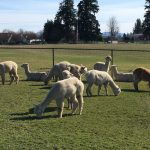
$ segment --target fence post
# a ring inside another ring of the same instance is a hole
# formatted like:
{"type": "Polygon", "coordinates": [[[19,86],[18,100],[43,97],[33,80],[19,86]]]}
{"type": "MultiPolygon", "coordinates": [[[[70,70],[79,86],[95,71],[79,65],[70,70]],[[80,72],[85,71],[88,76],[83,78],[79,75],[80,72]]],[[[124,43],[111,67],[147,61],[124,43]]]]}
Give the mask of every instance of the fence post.
{"type": "MultiPolygon", "coordinates": [[[[113,65],[114,56],[113,55],[113,49],[111,49],[111,56],[112,58],[111,65],[113,65]]],[[[111,69],[111,76],[113,79],[113,74],[111,69]]]]}
{"type": "Polygon", "coordinates": [[[113,65],[114,56],[113,55],[113,49],[111,49],[111,56],[112,58],[111,65],[113,65]]]}
{"type": "Polygon", "coordinates": [[[52,48],[52,55],[53,59],[52,57],[53,61],[53,67],[55,63],[54,54],[54,48],[52,48]]]}

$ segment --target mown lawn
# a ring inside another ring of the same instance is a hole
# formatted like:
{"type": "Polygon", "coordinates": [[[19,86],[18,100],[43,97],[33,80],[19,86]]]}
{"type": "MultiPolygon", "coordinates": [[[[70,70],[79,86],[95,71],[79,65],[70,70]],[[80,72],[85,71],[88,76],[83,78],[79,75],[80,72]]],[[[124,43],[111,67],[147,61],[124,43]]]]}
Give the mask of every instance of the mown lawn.
{"type": "MultiPolygon", "coordinates": [[[[50,104],[43,115],[43,119],[37,119],[33,112],[34,105],[39,103],[46,95],[54,82],[52,81],[47,87],[41,82],[24,81],[25,77],[24,72],[20,66],[21,64],[26,62],[30,64],[30,70],[46,71],[52,67],[52,55],[51,50],[43,49],[8,49],[0,49],[0,61],[8,60],[12,60],[17,62],[19,66],[18,73],[20,77],[20,81],[18,85],[12,84],[10,87],[8,80],[4,86],[0,82],[0,150],[18,150],[22,149],[31,150],[39,149],[48,150],[146,150],[150,149],[150,93],[146,82],[141,82],[139,86],[141,92],[135,92],[132,83],[116,83],[122,88],[122,93],[118,96],[114,96],[110,88],[109,91],[109,96],[96,96],[97,92],[97,88],[95,85],[92,90],[94,95],[93,97],[87,97],[84,92],[84,107],[82,116],[77,115],[71,116],[70,114],[71,110],[68,110],[65,104],[64,114],[62,119],[55,118],[57,114],[55,101],[50,104]]],[[[104,52],[90,51],[86,52],[80,51],[67,51],[57,50],[55,62],[67,60],[73,63],[86,65],[91,69],[95,61],[103,61],[108,52],[102,51],[104,52]]],[[[150,68],[149,53],[132,53],[127,52],[121,53],[120,52],[115,54],[115,58],[114,63],[118,65],[118,69],[128,71],[133,69],[138,66],[144,66],[150,68]]],[[[150,45],[117,45],[118,49],[125,49],[129,47],[132,49],[149,49],[150,45]]],[[[75,47],[76,45],[49,45],[49,47],[62,47],[75,47]]],[[[80,47],[99,47],[96,45],[78,45],[80,47]]],[[[108,45],[103,45],[103,48],[107,49],[108,45]]],[[[109,47],[114,47],[114,45],[109,45],[109,47]]],[[[105,92],[102,89],[102,94],[105,92]]],[[[7,81],[9,78],[7,74],[7,81]]]]}

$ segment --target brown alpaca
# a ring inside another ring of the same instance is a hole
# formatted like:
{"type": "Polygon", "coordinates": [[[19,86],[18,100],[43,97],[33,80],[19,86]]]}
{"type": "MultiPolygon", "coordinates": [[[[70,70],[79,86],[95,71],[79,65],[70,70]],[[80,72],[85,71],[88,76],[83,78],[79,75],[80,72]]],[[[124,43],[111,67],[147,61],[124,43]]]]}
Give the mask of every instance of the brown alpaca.
{"type": "Polygon", "coordinates": [[[134,81],[133,80],[134,84],[134,87],[136,91],[140,90],[138,88],[138,83],[141,81],[147,81],[150,88],[150,70],[145,68],[139,67],[141,68],[137,68],[133,71],[133,75],[134,81]]]}

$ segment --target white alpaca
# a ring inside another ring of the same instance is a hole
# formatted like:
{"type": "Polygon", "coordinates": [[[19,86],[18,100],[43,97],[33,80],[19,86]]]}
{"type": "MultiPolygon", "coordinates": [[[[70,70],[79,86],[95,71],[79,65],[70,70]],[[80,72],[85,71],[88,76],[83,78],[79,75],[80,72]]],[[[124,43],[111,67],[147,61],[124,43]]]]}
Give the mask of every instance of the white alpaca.
{"type": "Polygon", "coordinates": [[[110,63],[112,59],[112,57],[111,56],[107,56],[105,59],[105,63],[103,62],[98,62],[94,64],[94,69],[96,70],[109,72],[110,67],[110,63]]]}
{"type": "Polygon", "coordinates": [[[75,77],[70,77],[72,78],[65,79],[57,82],[53,85],[45,99],[38,105],[35,107],[34,111],[36,115],[40,117],[49,103],[53,100],[54,100],[55,98],[58,109],[58,115],[61,119],[62,117],[63,110],[64,104],[64,99],[67,98],[68,100],[68,97],[73,104],[72,114],[74,114],[79,104],[79,114],[81,115],[83,107],[83,97],[84,85],[80,80],[75,77]]]}
{"type": "Polygon", "coordinates": [[[45,80],[45,84],[48,84],[49,80],[53,79],[51,78],[55,76],[57,82],[58,78],[60,79],[58,80],[62,80],[63,78],[62,72],[65,70],[69,70],[74,76],[80,79],[81,78],[81,74],[85,73],[84,72],[85,69],[86,71],[86,67],[81,65],[82,66],[80,66],[73,64],[70,63],[66,61],[65,61],[58,63],[54,65],[52,69],[50,71],[46,79],[45,80]]]}
{"type": "Polygon", "coordinates": [[[67,79],[71,77],[75,77],[74,76],[70,71],[66,70],[65,69],[62,73],[63,79],[67,79]]]}
{"type": "Polygon", "coordinates": [[[116,65],[112,65],[111,68],[112,74],[115,81],[124,82],[133,82],[133,73],[126,73],[118,72],[117,66],[116,65]]]}
{"type": "Polygon", "coordinates": [[[15,62],[11,61],[4,61],[6,62],[1,62],[0,65],[0,74],[2,81],[3,86],[5,83],[5,73],[9,73],[10,77],[10,83],[11,85],[14,80],[15,79],[17,85],[19,81],[19,75],[18,77],[17,70],[18,66],[15,62]]]}
{"type": "Polygon", "coordinates": [[[121,91],[121,90],[115,83],[111,77],[107,72],[103,71],[93,70],[91,70],[87,72],[86,75],[87,82],[87,86],[86,90],[87,96],[92,96],[91,88],[93,84],[97,85],[98,87],[98,95],[100,95],[101,86],[104,85],[105,89],[106,95],[108,95],[107,88],[108,83],[111,88],[114,94],[114,95],[118,96],[121,91]]]}
{"type": "Polygon", "coordinates": [[[23,67],[27,78],[25,79],[28,81],[44,81],[47,76],[47,73],[45,72],[31,72],[29,68],[29,64],[27,63],[25,63],[21,65],[22,69],[23,67]]]}
{"type": "MultiPolygon", "coordinates": [[[[63,77],[63,79],[67,79],[71,77],[75,77],[74,76],[70,71],[66,70],[65,69],[62,73],[63,77]]],[[[73,105],[71,101],[70,102],[70,98],[67,99],[68,103],[68,108],[71,108],[72,110],[73,106],[73,105]]]]}

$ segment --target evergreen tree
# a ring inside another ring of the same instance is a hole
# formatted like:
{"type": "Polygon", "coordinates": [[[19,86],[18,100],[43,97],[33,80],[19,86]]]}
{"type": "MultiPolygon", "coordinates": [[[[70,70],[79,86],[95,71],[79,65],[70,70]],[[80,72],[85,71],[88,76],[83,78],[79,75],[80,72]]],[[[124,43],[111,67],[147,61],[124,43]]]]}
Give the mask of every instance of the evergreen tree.
{"type": "Polygon", "coordinates": [[[72,40],[72,35],[75,29],[76,23],[76,10],[74,8],[74,4],[73,0],[62,0],[64,1],[60,3],[59,9],[56,15],[55,20],[55,21],[60,23],[63,24],[64,28],[64,37],[67,41],[72,40]]]}
{"type": "Polygon", "coordinates": [[[98,13],[99,9],[98,3],[97,0],[81,0],[78,5],[78,27],[79,39],[85,41],[97,41],[101,39],[100,26],[98,20],[96,20],[95,12],[96,13],[98,13]]]}
{"type": "Polygon", "coordinates": [[[147,39],[150,39],[150,0],[146,0],[145,4],[145,8],[146,12],[144,16],[145,20],[144,18],[143,27],[143,33],[147,39]]]}
{"type": "Polygon", "coordinates": [[[142,23],[140,19],[138,18],[136,21],[135,25],[133,29],[133,33],[135,34],[139,34],[143,32],[142,23]]]}
{"type": "Polygon", "coordinates": [[[44,26],[43,37],[47,43],[52,43],[57,42],[61,40],[63,36],[63,27],[60,23],[55,21],[54,23],[51,19],[51,21],[48,20],[45,24],[44,26]]]}

